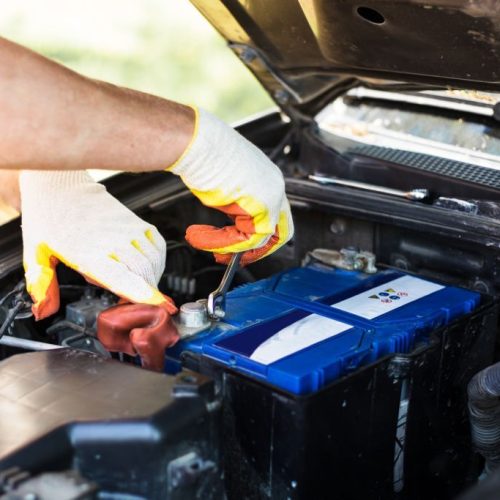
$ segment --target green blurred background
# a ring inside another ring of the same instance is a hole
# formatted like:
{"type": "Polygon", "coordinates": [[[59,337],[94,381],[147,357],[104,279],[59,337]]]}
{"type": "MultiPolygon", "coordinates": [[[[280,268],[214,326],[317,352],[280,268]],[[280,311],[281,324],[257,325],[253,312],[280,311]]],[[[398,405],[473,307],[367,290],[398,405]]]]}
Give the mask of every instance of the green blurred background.
{"type": "Polygon", "coordinates": [[[197,104],[213,112],[228,122],[238,120],[246,116],[272,107],[272,102],[256,80],[225,45],[224,41],[187,0],[17,0],[0,2],[0,35],[25,45],[86,75],[183,102],[197,104]]]}

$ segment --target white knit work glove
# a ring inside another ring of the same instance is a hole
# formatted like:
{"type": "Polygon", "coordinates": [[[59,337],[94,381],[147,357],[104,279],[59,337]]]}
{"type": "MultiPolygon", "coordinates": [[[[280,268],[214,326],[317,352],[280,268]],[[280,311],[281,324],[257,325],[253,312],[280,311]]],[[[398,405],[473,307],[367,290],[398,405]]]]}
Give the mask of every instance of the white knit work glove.
{"type": "Polygon", "coordinates": [[[33,311],[37,319],[45,318],[59,309],[59,291],[55,269],[58,262],[62,262],[84,276],[88,281],[103,287],[130,302],[158,305],[162,305],[172,314],[177,311],[173,302],[158,291],[157,284],[162,274],[166,259],[166,243],[154,226],[142,220],[108,193],[103,185],[95,183],[86,171],[69,172],[53,171],[22,171],[20,175],[20,185],[22,208],[22,228],[24,248],[24,260],[27,288],[34,302],[33,311]]]}
{"type": "Polygon", "coordinates": [[[196,248],[213,252],[218,262],[227,264],[233,252],[245,252],[241,261],[243,265],[267,256],[285,244],[293,235],[293,224],[289,204],[285,194],[284,180],[281,171],[260,150],[223,122],[202,109],[195,110],[196,118],[195,129],[191,143],[177,162],[166,170],[180,176],[192,193],[205,205],[219,210],[230,216],[234,221],[234,225],[221,228],[207,225],[194,225],[189,227],[186,233],[186,240],[196,248]]]}

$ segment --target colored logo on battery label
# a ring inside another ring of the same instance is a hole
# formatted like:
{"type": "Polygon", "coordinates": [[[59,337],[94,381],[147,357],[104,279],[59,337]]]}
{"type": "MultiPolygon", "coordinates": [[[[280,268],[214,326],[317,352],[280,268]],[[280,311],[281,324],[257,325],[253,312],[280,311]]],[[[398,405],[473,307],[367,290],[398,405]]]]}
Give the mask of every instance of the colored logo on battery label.
{"type": "Polygon", "coordinates": [[[390,311],[392,311],[443,289],[443,286],[413,277],[405,275],[383,284],[362,292],[349,298],[332,305],[334,307],[343,311],[368,319],[373,319],[390,311]]]}
{"type": "Polygon", "coordinates": [[[382,303],[386,304],[391,303],[399,300],[403,297],[407,297],[409,293],[402,291],[397,291],[391,288],[390,288],[368,297],[371,299],[375,299],[378,300],[382,303]]]}

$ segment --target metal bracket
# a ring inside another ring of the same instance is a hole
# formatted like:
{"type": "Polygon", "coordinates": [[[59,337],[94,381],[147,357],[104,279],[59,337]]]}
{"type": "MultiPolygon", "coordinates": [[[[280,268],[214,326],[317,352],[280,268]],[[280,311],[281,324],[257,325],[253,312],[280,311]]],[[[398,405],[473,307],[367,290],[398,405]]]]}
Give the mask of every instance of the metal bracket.
{"type": "Polygon", "coordinates": [[[168,465],[167,470],[167,474],[169,489],[175,489],[190,485],[196,482],[200,477],[209,472],[215,471],[217,465],[212,461],[203,459],[195,452],[191,452],[171,461],[168,465]]]}

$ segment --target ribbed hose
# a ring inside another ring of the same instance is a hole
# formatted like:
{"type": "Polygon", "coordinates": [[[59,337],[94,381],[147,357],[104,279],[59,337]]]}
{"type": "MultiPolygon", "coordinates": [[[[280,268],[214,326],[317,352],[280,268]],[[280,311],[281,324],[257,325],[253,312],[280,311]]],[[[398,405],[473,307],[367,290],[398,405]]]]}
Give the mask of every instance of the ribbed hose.
{"type": "Polygon", "coordinates": [[[472,439],[476,449],[485,459],[485,473],[488,474],[493,470],[500,466],[500,362],[483,370],[474,376],[468,386],[468,402],[472,439]]]}

